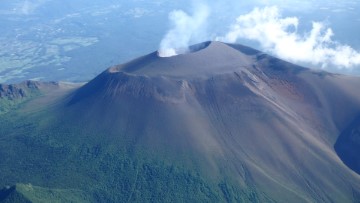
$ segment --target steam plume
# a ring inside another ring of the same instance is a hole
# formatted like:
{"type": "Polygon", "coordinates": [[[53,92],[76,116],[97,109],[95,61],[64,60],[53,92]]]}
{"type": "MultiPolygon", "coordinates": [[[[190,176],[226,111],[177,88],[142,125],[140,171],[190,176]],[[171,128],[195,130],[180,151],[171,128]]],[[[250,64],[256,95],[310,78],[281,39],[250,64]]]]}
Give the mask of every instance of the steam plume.
{"type": "Polygon", "coordinates": [[[160,47],[158,52],[160,57],[170,57],[175,55],[187,53],[190,43],[200,37],[202,33],[206,31],[206,23],[210,12],[208,6],[203,3],[192,4],[195,12],[191,15],[181,10],[176,10],[172,11],[169,15],[169,19],[171,22],[171,28],[162,40],[160,44],[160,47]]]}
{"type": "Polygon", "coordinates": [[[15,14],[25,15],[29,15],[33,14],[36,10],[37,9],[45,3],[46,3],[47,0],[24,0],[26,1],[21,1],[21,2],[17,4],[15,10],[18,12],[15,14]]]}
{"type": "Polygon", "coordinates": [[[257,41],[266,50],[284,59],[295,62],[309,63],[315,65],[319,65],[323,68],[327,68],[330,66],[340,69],[349,69],[354,67],[360,65],[360,53],[355,50],[348,45],[344,45],[332,39],[333,35],[333,31],[324,24],[320,22],[313,22],[311,31],[302,35],[297,32],[299,21],[298,17],[282,17],[277,7],[266,7],[262,9],[256,8],[251,12],[247,14],[239,16],[236,21],[231,27],[230,31],[223,37],[218,38],[218,40],[234,43],[239,39],[247,39],[257,41]]]}

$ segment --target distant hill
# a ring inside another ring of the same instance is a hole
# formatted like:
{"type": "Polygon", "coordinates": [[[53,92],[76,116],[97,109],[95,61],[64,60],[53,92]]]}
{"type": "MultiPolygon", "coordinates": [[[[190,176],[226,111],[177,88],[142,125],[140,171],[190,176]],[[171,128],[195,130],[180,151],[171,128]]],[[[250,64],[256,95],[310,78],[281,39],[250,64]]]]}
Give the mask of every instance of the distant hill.
{"type": "Polygon", "coordinates": [[[0,184],[9,185],[24,182],[48,188],[74,188],[89,194],[93,202],[315,202],[360,202],[360,176],[358,170],[359,161],[357,135],[353,129],[357,129],[360,112],[360,78],[310,70],[281,60],[245,46],[218,42],[206,42],[192,47],[191,53],[165,58],[159,57],[156,51],[124,64],[109,68],[85,85],[63,84],[48,88],[36,96],[0,116],[0,158],[0,184]]]}
{"type": "Polygon", "coordinates": [[[12,108],[16,108],[16,106],[30,98],[39,93],[39,85],[40,83],[32,81],[27,81],[16,85],[12,85],[0,84],[0,113],[5,112],[12,109],[12,108]]]}
{"type": "Polygon", "coordinates": [[[73,190],[67,189],[69,190],[53,189],[43,188],[30,185],[32,184],[17,184],[11,187],[7,187],[0,190],[0,202],[7,203],[5,202],[30,203],[35,203],[58,202],[90,202],[91,200],[85,193],[79,190],[73,190]]]}

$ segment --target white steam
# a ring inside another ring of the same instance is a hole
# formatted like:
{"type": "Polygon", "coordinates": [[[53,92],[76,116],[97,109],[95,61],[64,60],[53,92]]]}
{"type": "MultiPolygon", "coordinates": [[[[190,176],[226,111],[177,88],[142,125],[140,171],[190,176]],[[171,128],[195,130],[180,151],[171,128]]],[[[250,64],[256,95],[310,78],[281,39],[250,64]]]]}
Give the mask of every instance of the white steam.
{"type": "Polygon", "coordinates": [[[299,34],[297,30],[299,22],[298,17],[283,17],[277,7],[266,7],[262,9],[256,8],[251,12],[240,16],[236,19],[236,23],[232,25],[230,31],[223,37],[217,38],[218,40],[233,43],[241,39],[247,39],[257,41],[266,50],[284,59],[295,62],[309,63],[315,65],[320,65],[324,68],[330,66],[334,66],[338,68],[352,68],[360,64],[360,53],[355,50],[348,45],[344,45],[332,39],[333,31],[324,24],[320,22],[313,22],[311,31],[305,34],[299,34]]]}
{"type": "Polygon", "coordinates": [[[169,15],[169,19],[171,22],[172,29],[167,33],[160,43],[160,47],[158,52],[160,57],[170,57],[175,55],[187,53],[190,43],[201,35],[206,29],[206,23],[210,12],[208,6],[202,3],[194,5],[194,12],[191,16],[185,12],[181,10],[176,10],[172,11],[169,15]]]}
{"type": "Polygon", "coordinates": [[[14,10],[17,13],[15,14],[25,15],[29,15],[33,14],[36,10],[37,9],[45,3],[48,1],[46,0],[26,0],[17,4],[14,10]]]}

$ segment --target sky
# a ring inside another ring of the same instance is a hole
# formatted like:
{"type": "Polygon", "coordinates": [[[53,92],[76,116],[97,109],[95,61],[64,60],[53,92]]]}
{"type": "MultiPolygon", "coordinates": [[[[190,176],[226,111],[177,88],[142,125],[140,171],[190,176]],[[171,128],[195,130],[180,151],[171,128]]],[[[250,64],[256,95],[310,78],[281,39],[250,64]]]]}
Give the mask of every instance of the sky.
{"type": "Polygon", "coordinates": [[[209,40],[215,40],[230,43],[238,43],[249,46],[288,61],[314,69],[353,75],[360,75],[360,16],[360,1],[356,0],[286,0],[156,0],[152,1],[140,0],[95,0],[91,1],[81,0],[2,0],[0,6],[0,21],[2,25],[0,35],[0,82],[14,83],[28,79],[41,80],[88,81],[110,66],[122,63],[157,50],[163,56],[170,56],[187,52],[187,46],[209,40]]]}
{"type": "Polygon", "coordinates": [[[226,12],[229,6],[223,7],[219,3],[212,4],[207,1],[202,1],[192,5],[192,9],[187,13],[181,10],[175,10],[169,14],[169,20],[171,23],[172,27],[164,37],[160,45],[160,55],[167,56],[177,55],[175,50],[178,49],[180,54],[184,51],[183,47],[202,40],[201,38],[220,41],[230,43],[240,43],[243,41],[250,41],[256,44],[257,48],[283,59],[295,63],[331,71],[348,72],[355,72],[359,69],[360,63],[360,55],[358,41],[353,41],[342,42],[342,40],[337,38],[337,34],[345,30],[333,29],[332,24],[340,22],[332,22],[331,16],[352,14],[355,19],[347,21],[348,19],[340,23],[349,25],[347,32],[354,32],[352,37],[357,38],[358,30],[353,30],[359,23],[354,14],[360,4],[354,1],[344,1],[340,2],[328,1],[298,1],[262,0],[255,4],[248,4],[241,2],[229,1],[227,5],[229,5],[233,8],[246,8],[242,11],[238,11],[232,10],[232,13],[241,13],[228,22],[224,32],[217,32],[204,34],[204,30],[208,30],[212,25],[213,19],[226,12]],[[316,15],[318,10],[324,13],[322,18],[316,15]],[[310,20],[304,18],[305,14],[310,20]]]}

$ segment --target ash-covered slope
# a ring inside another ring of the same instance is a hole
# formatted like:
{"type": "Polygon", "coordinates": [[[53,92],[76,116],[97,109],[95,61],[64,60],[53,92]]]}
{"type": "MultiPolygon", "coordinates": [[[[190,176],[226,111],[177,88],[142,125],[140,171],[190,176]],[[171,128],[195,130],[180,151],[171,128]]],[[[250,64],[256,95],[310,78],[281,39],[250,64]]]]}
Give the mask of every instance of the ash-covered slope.
{"type": "Polygon", "coordinates": [[[192,47],[193,52],[163,59],[155,52],[121,65],[110,68],[79,89],[62,88],[55,94],[51,90],[42,97],[27,103],[26,110],[0,115],[0,158],[0,183],[7,185],[24,182],[49,188],[64,188],[79,189],[86,192],[97,202],[170,202],[179,201],[202,202],[360,202],[360,176],[356,173],[359,161],[357,136],[358,120],[360,113],[360,78],[313,71],[289,63],[244,46],[214,42],[206,42],[192,47]]]}
{"type": "MultiPolygon", "coordinates": [[[[175,160],[180,157],[190,162],[194,161],[201,171],[214,179],[227,177],[241,188],[255,188],[255,193],[263,195],[265,199],[283,202],[354,202],[359,201],[360,187],[360,176],[346,166],[336,154],[334,146],[340,134],[359,116],[360,104],[360,78],[312,71],[289,63],[241,45],[233,45],[216,42],[207,42],[197,46],[202,48],[191,53],[167,58],[162,58],[155,52],[122,65],[112,67],[104,72],[74,93],[68,101],[65,109],[75,118],[91,126],[95,126],[109,131],[113,139],[120,137],[138,149],[151,151],[171,157],[175,160]]],[[[351,158],[358,163],[359,156],[352,153],[351,158]]],[[[340,157],[346,160],[346,150],[340,157]]]]}

